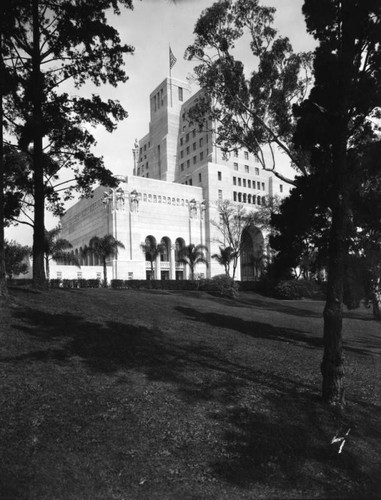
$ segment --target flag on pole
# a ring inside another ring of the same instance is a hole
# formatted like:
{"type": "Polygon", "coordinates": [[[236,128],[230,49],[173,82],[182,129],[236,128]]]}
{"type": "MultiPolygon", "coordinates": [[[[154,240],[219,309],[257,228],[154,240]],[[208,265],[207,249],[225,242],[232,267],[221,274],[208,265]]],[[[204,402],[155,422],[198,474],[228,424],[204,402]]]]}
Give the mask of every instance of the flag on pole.
{"type": "Polygon", "coordinates": [[[173,53],[171,49],[171,47],[169,47],[169,65],[171,70],[173,66],[174,66],[177,61],[177,60],[173,53]]]}

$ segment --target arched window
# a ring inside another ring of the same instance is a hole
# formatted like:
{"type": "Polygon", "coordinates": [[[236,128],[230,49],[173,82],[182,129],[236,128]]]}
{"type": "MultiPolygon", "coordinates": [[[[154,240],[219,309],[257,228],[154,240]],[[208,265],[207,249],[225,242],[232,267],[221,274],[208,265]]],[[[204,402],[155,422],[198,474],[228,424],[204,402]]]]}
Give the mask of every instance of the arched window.
{"type": "Polygon", "coordinates": [[[163,237],[161,240],[161,245],[163,245],[163,252],[162,252],[160,257],[161,261],[168,262],[170,259],[170,254],[171,242],[169,238],[167,237],[163,237]]]}
{"type": "Polygon", "coordinates": [[[179,253],[181,249],[182,248],[186,246],[185,242],[183,238],[177,238],[175,244],[175,261],[177,262],[179,258],[179,253]]]}

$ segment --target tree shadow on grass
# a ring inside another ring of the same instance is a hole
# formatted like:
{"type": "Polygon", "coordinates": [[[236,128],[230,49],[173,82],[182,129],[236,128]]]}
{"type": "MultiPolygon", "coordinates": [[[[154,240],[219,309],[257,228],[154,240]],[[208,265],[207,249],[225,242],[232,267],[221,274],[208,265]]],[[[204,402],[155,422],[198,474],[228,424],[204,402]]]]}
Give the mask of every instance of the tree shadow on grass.
{"type": "MultiPolygon", "coordinates": [[[[358,481],[366,481],[356,455],[347,451],[338,466],[337,452],[333,452],[329,442],[337,426],[349,423],[330,411],[323,411],[315,387],[307,381],[272,373],[270,369],[263,369],[245,365],[240,359],[232,358],[229,352],[218,350],[211,344],[173,339],[158,329],[142,327],[115,321],[100,323],[92,322],[72,313],[52,314],[28,308],[17,312],[19,322],[15,327],[39,340],[39,349],[13,358],[2,358],[2,362],[19,361],[68,363],[73,356],[80,357],[90,370],[110,375],[121,369],[142,371],[149,380],[170,382],[185,401],[193,407],[204,402],[220,409],[218,414],[210,410],[209,418],[219,420],[220,438],[219,451],[209,464],[214,474],[224,481],[243,488],[249,488],[253,483],[266,485],[275,484],[286,491],[292,491],[295,483],[311,492],[311,484],[325,492],[329,480],[328,493],[339,494],[341,487],[353,490],[353,484],[348,484],[348,477],[356,477],[358,481]],[[243,403],[242,394],[250,386],[259,393],[258,405],[243,403]],[[40,347],[46,343],[46,350],[40,347]]],[[[299,331],[231,318],[224,315],[198,312],[192,308],[176,308],[191,319],[220,327],[236,330],[246,335],[298,343],[312,348],[317,346],[316,341],[299,331]]]]}
{"type": "Polygon", "coordinates": [[[277,327],[273,326],[269,323],[264,323],[256,321],[247,321],[240,318],[240,317],[215,313],[205,313],[195,309],[187,307],[178,306],[174,308],[193,321],[206,323],[216,327],[231,329],[254,338],[258,338],[269,339],[288,343],[301,344],[310,348],[322,347],[323,344],[322,339],[311,334],[306,333],[300,330],[283,327],[277,327]]]}
{"type": "Polygon", "coordinates": [[[283,392],[280,385],[279,392],[269,396],[271,411],[265,412],[260,408],[227,408],[226,419],[229,425],[224,437],[226,445],[224,452],[212,465],[215,473],[232,484],[249,489],[255,484],[275,488],[275,492],[270,490],[270,497],[282,496],[287,490],[292,497],[310,497],[311,492],[320,498],[375,498],[380,489],[376,467],[365,471],[363,458],[350,440],[344,446],[342,453],[338,453],[339,445],[331,445],[331,439],[338,431],[342,433],[352,427],[355,442],[358,437],[350,418],[339,415],[331,408],[323,408],[320,401],[299,395],[297,400],[291,398],[289,393],[283,392]]]}

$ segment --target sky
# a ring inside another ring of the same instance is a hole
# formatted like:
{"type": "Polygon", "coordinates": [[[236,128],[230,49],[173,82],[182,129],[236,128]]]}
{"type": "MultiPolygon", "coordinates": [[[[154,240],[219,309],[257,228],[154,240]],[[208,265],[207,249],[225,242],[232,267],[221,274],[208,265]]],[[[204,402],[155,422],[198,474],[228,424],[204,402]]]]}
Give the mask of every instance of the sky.
{"type": "MultiPolygon", "coordinates": [[[[94,131],[97,140],[96,153],[104,156],[105,166],[115,174],[126,175],[131,174],[133,161],[132,150],[135,138],[140,139],[148,132],[149,122],[149,93],[169,75],[169,44],[177,60],[172,70],[172,77],[185,80],[192,75],[194,63],[184,60],[185,49],[194,41],[194,26],[202,11],[213,4],[214,0],[178,0],[174,3],[169,0],[134,0],[134,10],[122,9],[120,16],[111,16],[109,22],[117,28],[124,43],[134,46],[135,50],[133,55],[127,55],[125,59],[125,67],[129,80],[116,88],[110,86],[96,87],[88,85],[80,92],[97,93],[104,99],[117,99],[128,112],[128,118],[119,124],[117,129],[111,134],[101,130],[94,131]]],[[[276,7],[275,28],[283,35],[289,37],[295,51],[306,51],[314,49],[315,43],[312,37],[307,34],[302,13],[303,0],[263,0],[261,4],[276,7]]],[[[22,224],[6,229],[6,239],[13,239],[22,244],[32,244],[32,229],[22,224]]],[[[239,57],[250,65],[249,46],[241,44],[239,48],[239,57]]],[[[46,229],[54,227],[59,221],[48,214],[46,218],[46,229]]],[[[197,87],[193,85],[192,90],[196,91],[197,87]]]]}

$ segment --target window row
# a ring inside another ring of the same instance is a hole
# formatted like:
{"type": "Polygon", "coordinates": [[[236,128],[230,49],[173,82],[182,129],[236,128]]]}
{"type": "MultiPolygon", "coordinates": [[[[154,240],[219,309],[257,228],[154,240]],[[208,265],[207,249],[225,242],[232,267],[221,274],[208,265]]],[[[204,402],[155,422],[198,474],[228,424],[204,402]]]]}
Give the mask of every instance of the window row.
{"type": "MultiPolygon", "coordinates": [[[[180,146],[183,146],[184,144],[189,142],[191,137],[194,138],[195,138],[197,133],[195,128],[194,130],[193,128],[192,132],[188,132],[184,137],[180,137],[180,146]]],[[[199,141],[199,147],[202,147],[203,145],[204,138],[200,138],[199,141]]],[[[197,144],[195,141],[193,144],[193,150],[195,150],[197,146],[197,144]]],[[[208,137],[207,133],[205,137],[206,143],[208,143],[208,137]]]]}
{"type": "Polygon", "coordinates": [[[242,203],[246,203],[256,205],[264,205],[266,202],[266,197],[264,196],[258,196],[245,193],[237,192],[233,191],[233,201],[242,203]]]}
{"type": "Polygon", "coordinates": [[[233,185],[237,185],[239,186],[251,188],[265,191],[266,189],[265,183],[253,180],[243,178],[243,179],[235,177],[233,177],[233,185]]]}
{"type": "MultiPolygon", "coordinates": [[[[250,169],[249,165],[244,165],[244,172],[246,173],[250,173],[250,169]]],[[[259,176],[260,172],[260,169],[257,167],[255,167],[254,170],[255,175],[259,176]]],[[[233,165],[235,171],[239,171],[239,167],[238,163],[234,162],[233,165]]]]}
{"type": "MultiPolygon", "coordinates": [[[[192,160],[192,164],[194,165],[197,164],[197,161],[203,161],[204,157],[204,153],[202,150],[197,157],[197,155],[193,156],[192,160]]],[[[182,163],[180,165],[180,170],[183,172],[186,165],[186,168],[189,168],[191,164],[191,160],[189,159],[182,163]]],[[[208,148],[206,151],[206,157],[207,157],[209,153],[208,148]]]]}

